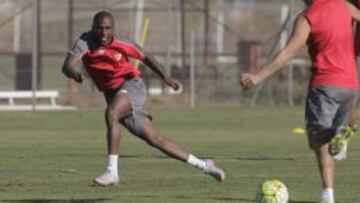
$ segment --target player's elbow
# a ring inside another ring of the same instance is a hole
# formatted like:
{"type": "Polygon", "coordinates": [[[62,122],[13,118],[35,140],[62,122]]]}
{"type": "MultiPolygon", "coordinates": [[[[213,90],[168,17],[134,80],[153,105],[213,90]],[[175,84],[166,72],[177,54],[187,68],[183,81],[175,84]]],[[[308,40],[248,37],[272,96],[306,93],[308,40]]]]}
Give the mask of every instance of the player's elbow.
{"type": "Polygon", "coordinates": [[[156,61],[150,56],[145,56],[142,61],[143,63],[144,64],[148,67],[152,69],[157,65],[156,61]]]}
{"type": "Polygon", "coordinates": [[[153,63],[154,59],[149,55],[147,55],[143,58],[142,62],[147,65],[149,64],[153,64],[154,62],[153,63]]]}
{"type": "Polygon", "coordinates": [[[64,63],[61,69],[62,74],[67,75],[66,72],[67,74],[67,68],[65,63],[64,63]]]}
{"type": "Polygon", "coordinates": [[[70,67],[69,66],[65,61],[64,63],[61,70],[62,74],[68,77],[69,77],[71,70],[70,72],[70,67]]]}

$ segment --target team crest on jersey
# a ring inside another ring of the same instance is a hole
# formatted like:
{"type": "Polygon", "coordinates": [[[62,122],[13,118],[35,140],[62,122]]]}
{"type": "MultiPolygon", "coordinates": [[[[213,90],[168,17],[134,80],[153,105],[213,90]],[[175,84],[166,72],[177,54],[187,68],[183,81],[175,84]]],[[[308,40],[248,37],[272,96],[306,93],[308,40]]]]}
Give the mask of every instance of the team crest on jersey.
{"type": "Polygon", "coordinates": [[[120,61],[122,57],[122,54],[121,53],[117,53],[117,55],[116,53],[114,57],[116,61],[120,61]]]}
{"type": "Polygon", "coordinates": [[[103,55],[105,53],[105,49],[101,49],[103,48],[99,49],[98,52],[97,50],[98,54],[103,55]]]}

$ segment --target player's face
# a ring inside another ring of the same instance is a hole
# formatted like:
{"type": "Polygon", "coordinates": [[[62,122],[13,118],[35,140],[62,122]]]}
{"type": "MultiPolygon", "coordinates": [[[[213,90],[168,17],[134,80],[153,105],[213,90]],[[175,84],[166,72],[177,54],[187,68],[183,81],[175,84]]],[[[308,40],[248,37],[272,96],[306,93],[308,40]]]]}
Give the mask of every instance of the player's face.
{"type": "Polygon", "coordinates": [[[114,29],[112,20],[109,18],[103,17],[105,18],[101,18],[98,22],[93,25],[93,32],[95,36],[100,44],[105,45],[110,44],[112,39],[114,29]]]}

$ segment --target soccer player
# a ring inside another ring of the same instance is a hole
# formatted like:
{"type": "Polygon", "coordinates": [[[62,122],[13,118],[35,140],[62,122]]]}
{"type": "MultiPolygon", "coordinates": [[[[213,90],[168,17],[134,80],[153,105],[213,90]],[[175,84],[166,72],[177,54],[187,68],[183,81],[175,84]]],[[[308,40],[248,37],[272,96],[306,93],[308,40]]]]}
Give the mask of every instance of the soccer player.
{"type": "Polygon", "coordinates": [[[154,127],[151,117],[143,108],[146,97],[146,89],[143,81],[140,76],[140,71],[129,62],[129,58],[134,58],[140,60],[149,68],[156,73],[165,84],[171,87],[175,90],[179,88],[179,82],[173,78],[165,75],[160,69],[160,65],[157,62],[149,53],[145,53],[137,44],[130,40],[121,36],[116,36],[114,32],[114,19],[111,13],[104,11],[100,11],[94,16],[91,30],[82,34],[80,38],[76,41],[66,58],[63,65],[62,70],[65,75],[79,83],[83,83],[83,74],[76,69],[82,63],[88,74],[94,82],[98,89],[103,92],[107,105],[105,113],[105,120],[107,128],[107,141],[108,159],[106,168],[104,173],[94,178],[94,184],[100,186],[106,186],[115,185],[119,183],[118,168],[118,157],[120,145],[120,141],[122,136],[120,123],[132,133],[144,141],[151,146],[157,148],[167,155],[173,158],[187,163],[199,169],[219,181],[224,181],[225,175],[223,170],[215,166],[213,161],[200,159],[189,153],[182,147],[176,144],[172,141],[162,136],[154,127]]]}
{"type": "Polygon", "coordinates": [[[306,126],[309,144],[310,148],[315,152],[322,182],[322,190],[320,195],[321,203],[334,203],[334,162],[329,151],[329,143],[346,121],[347,114],[358,88],[358,81],[355,64],[352,33],[352,18],[360,22],[360,11],[348,2],[341,0],[306,0],[307,8],[301,13],[297,17],[292,34],[284,49],[277,54],[271,61],[266,64],[256,73],[245,73],[240,75],[240,81],[243,88],[247,89],[261,82],[277,71],[284,67],[284,64],[297,53],[300,48],[307,43],[309,52],[312,62],[311,75],[306,103],[305,112],[306,126]]]}

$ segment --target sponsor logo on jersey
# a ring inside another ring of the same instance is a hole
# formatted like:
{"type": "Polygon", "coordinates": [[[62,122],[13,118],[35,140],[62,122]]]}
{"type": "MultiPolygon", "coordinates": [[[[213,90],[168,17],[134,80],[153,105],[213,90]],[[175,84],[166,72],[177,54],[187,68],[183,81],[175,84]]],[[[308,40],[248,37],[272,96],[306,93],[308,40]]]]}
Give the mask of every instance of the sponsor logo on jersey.
{"type": "Polygon", "coordinates": [[[116,61],[120,61],[122,57],[122,54],[121,53],[117,53],[117,55],[116,53],[114,57],[116,61]]]}

